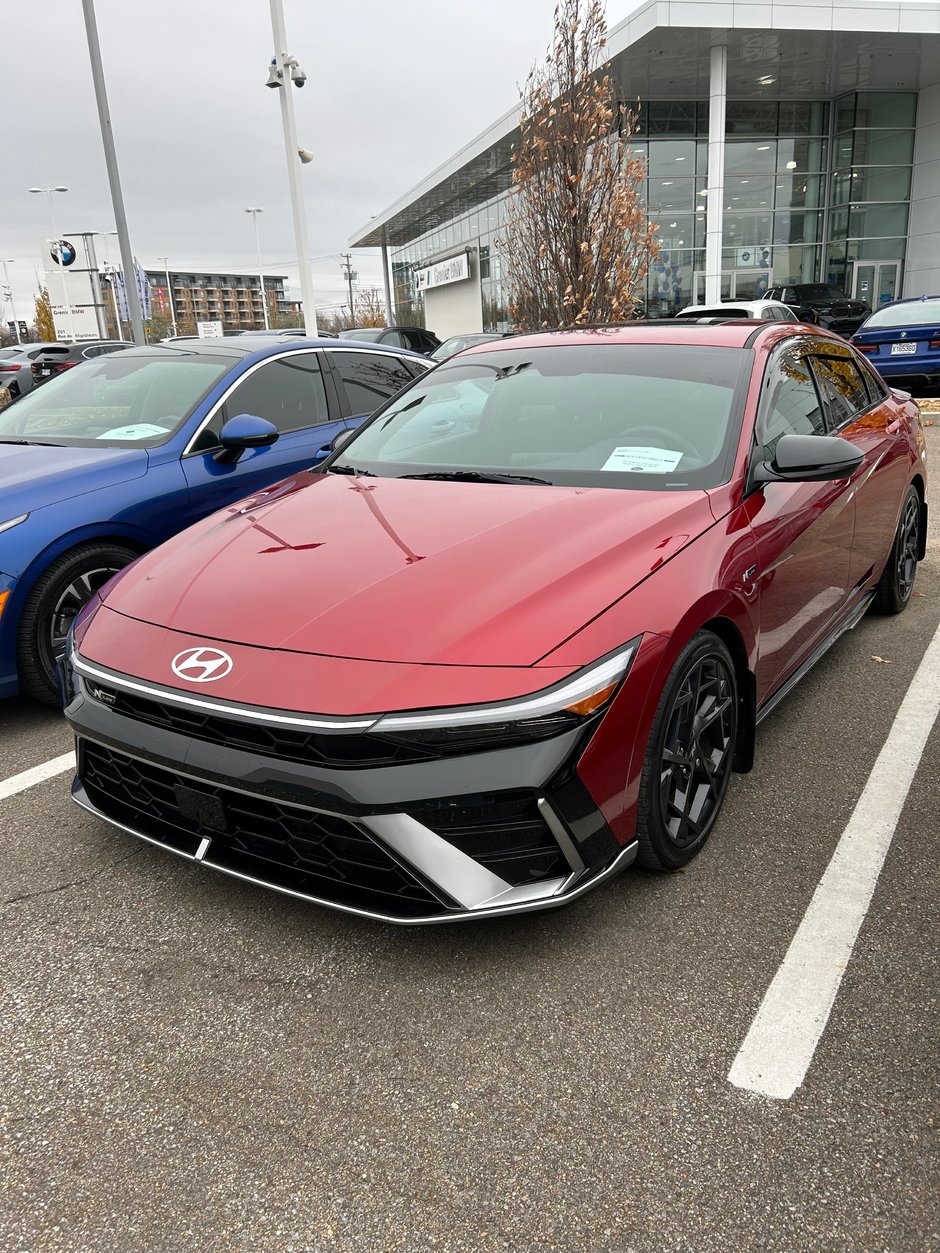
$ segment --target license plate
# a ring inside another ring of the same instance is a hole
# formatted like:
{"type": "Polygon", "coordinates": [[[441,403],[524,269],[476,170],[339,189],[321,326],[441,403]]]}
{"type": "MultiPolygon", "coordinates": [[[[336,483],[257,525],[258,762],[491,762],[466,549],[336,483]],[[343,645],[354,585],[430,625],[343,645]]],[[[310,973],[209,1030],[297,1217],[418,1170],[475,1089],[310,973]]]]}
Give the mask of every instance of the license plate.
{"type": "Polygon", "coordinates": [[[896,343],[891,346],[891,355],[912,355],[916,353],[916,343],[896,343]]]}
{"type": "Polygon", "coordinates": [[[51,367],[40,368],[40,376],[50,376],[53,372],[51,367]]]}

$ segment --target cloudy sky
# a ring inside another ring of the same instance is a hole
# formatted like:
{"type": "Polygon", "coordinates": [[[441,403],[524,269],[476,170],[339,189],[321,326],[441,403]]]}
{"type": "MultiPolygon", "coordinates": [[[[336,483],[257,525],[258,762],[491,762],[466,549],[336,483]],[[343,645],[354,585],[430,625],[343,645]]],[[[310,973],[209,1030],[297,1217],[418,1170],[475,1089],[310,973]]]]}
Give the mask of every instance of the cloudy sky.
{"type": "MultiPolygon", "coordinates": [[[[318,308],[345,300],[339,255],[354,232],[517,102],[517,87],[550,41],[554,0],[357,0],[353,3],[284,0],[289,49],[309,76],[305,88],[294,91],[299,143],[315,152],[315,162],[302,168],[318,308]]],[[[97,20],[132,246],[145,267],[167,254],[171,269],[252,270],[255,266],[254,237],[246,206],[263,206],[260,224],[266,269],[287,275],[299,297],[278,96],[264,86],[272,45],[269,3],[258,0],[96,0],[97,20]]],[[[20,9],[21,38],[6,37],[0,57],[5,110],[0,247],[9,267],[19,317],[31,320],[42,241],[51,235],[47,198],[27,193],[29,186],[66,185],[69,191],[54,198],[60,233],[114,229],[81,9],[78,0],[45,0],[39,33],[20,9]]],[[[382,284],[378,253],[360,252],[353,262],[366,286],[382,284]]],[[[608,0],[608,23],[614,26],[630,8],[629,0],[608,0]]],[[[99,259],[118,260],[116,239],[99,240],[99,259]]]]}

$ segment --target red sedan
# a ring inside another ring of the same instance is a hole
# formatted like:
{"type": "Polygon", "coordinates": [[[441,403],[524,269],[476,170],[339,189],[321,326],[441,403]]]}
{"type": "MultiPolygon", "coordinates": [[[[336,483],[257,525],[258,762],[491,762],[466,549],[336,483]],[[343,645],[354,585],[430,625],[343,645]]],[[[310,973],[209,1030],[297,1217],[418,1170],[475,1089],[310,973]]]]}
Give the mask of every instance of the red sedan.
{"type": "Polygon", "coordinates": [[[732,772],[750,769],[759,721],[870,606],[895,614],[908,604],[926,533],[924,440],[917,406],[889,389],[856,351],[834,335],[785,324],[703,326],[679,323],[513,337],[460,354],[412,384],[345,440],[324,464],[210,517],[123,570],[76,620],[62,674],[66,712],[77,738],[76,802],[126,831],[219,870],[339,909],[402,922],[439,922],[562,905],[636,861],[668,872],[698,854],[715,825],[732,772]]]}

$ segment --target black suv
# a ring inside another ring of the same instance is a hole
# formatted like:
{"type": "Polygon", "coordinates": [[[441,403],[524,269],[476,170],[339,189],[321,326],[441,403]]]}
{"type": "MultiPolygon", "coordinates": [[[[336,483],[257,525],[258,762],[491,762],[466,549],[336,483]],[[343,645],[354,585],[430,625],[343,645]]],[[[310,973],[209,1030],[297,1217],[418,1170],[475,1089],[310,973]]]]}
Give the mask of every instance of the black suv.
{"type": "Polygon", "coordinates": [[[34,387],[67,369],[104,354],[134,347],[134,343],[125,341],[85,341],[71,344],[57,344],[51,343],[34,359],[31,367],[34,387]]]}
{"type": "Polygon", "coordinates": [[[442,343],[436,335],[420,327],[402,326],[363,328],[339,332],[339,340],[346,339],[378,343],[389,346],[409,349],[425,355],[429,354],[442,343]]]}
{"type": "Polygon", "coordinates": [[[847,337],[854,333],[871,312],[870,306],[864,302],[850,298],[835,285],[823,283],[780,286],[769,288],[765,294],[765,299],[779,300],[792,307],[802,319],[847,337]]]}

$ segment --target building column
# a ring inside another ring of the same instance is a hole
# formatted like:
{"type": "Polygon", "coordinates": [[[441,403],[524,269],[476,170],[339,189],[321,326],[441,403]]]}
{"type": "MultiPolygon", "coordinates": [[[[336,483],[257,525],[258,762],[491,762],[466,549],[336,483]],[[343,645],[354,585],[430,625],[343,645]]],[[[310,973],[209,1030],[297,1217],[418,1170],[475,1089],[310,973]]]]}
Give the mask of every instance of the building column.
{"type": "Polygon", "coordinates": [[[723,234],[725,143],[727,88],[727,46],[719,45],[711,48],[710,74],[708,155],[707,160],[707,184],[705,274],[705,303],[710,304],[720,302],[723,234]]]}
{"type": "Polygon", "coordinates": [[[382,244],[381,248],[383,271],[386,325],[390,326],[394,325],[389,265],[387,234],[385,227],[382,227],[382,244]]]}

